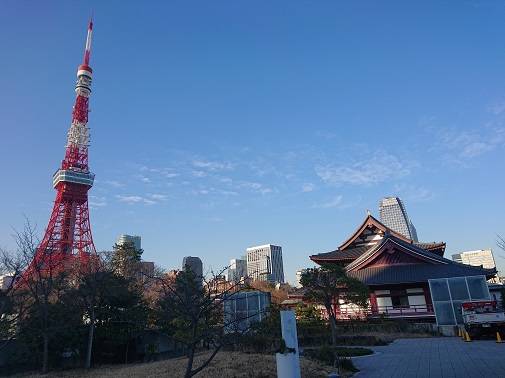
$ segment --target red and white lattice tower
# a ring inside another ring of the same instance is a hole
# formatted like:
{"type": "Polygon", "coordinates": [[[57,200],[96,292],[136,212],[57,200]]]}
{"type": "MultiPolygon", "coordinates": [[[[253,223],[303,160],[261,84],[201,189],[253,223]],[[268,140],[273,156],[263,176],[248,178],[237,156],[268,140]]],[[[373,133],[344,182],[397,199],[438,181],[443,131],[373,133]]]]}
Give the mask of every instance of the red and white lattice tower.
{"type": "Polygon", "coordinates": [[[91,91],[92,70],[89,66],[90,50],[93,24],[91,18],[88,28],[83,64],[77,69],[76,97],[71,126],[68,133],[65,157],[62,162],[61,168],[57,170],[53,177],[53,187],[58,191],[47,229],[33,260],[21,278],[20,283],[36,272],[59,269],[64,269],[76,263],[86,263],[90,257],[96,257],[96,250],[94,246],[90,227],[88,203],[88,190],[93,186],[94,174],[89,171],[88,162],[88,149],[90,141],[89,129],[87,125],[88,119],[88,104],[91,91]]]}

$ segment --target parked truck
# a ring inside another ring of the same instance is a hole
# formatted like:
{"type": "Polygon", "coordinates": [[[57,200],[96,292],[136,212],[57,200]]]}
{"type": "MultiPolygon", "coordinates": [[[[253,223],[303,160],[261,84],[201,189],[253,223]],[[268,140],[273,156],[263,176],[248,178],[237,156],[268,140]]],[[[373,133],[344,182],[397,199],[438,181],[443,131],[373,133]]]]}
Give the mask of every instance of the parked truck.
{"type": "Polygon", "coordinates": [[[505,336],[505,312],[499,312],[497,309],[497,301],[489,300],[491,301],[474,301],[462,302],[461,313],[463,319],[465,330],[472,339],[477,339],[483,336],[489,336],[496,337],[497,331],[501,337],[505,336]]]}

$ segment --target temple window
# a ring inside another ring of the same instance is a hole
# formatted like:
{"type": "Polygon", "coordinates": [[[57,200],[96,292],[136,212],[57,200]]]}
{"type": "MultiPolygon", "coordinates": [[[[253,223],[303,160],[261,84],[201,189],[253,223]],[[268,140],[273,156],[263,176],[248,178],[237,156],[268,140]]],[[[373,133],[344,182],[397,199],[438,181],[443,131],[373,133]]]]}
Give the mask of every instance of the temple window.
{"type": "Polygon", "coordinates": [[[392,304],[394,308],[407,308],[409,307],[409,303],[408,296],[406,290],[391,290],[391,298],[392,304]]]}

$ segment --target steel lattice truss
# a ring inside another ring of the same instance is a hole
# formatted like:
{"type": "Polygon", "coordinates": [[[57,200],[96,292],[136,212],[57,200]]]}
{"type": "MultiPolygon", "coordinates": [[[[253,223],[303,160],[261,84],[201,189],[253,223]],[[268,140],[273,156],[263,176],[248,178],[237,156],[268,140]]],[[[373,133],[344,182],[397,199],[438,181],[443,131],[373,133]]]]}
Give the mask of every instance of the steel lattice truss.
{"type": "Polygon", "coordinates": [[[92,70],[89,66],[92,26],[92,20],[89,23],[83,64],[78,67],[77,80],[75,91],[77,95],[74,107],[72,122],[67,137],[66,152],[61,167],[53,176],[53,185],[57,192],[56,198],[47,229],[33,260],[19,282],[30,278],[34,275],[46,272],[52,273],[57,270],[68,269],[77,264],[81,266],[87,264],[90,259],[96,259],[96,251],[93,242],[89,219],[88,196],[88,190],[93,186],[94,174],[89,171],[88,162],[88,149],[90,141],[89,130],[87,125],[89,96],[91,92],[92,70]]]}

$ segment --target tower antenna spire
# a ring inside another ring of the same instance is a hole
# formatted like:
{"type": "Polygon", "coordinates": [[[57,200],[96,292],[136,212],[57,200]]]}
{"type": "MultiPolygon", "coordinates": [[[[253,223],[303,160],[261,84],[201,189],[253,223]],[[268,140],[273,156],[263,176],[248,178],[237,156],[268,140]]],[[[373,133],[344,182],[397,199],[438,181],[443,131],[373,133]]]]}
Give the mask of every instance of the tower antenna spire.
{"type": "Polygon", "coordinates": [[[88,31],[87,35],[85,51],[84,56],[83,66],[89,67],[90,50],[91,46],[92,35],[93,19],[93,10],[91,13],[90,20],[88,26],[88,31]]]}

